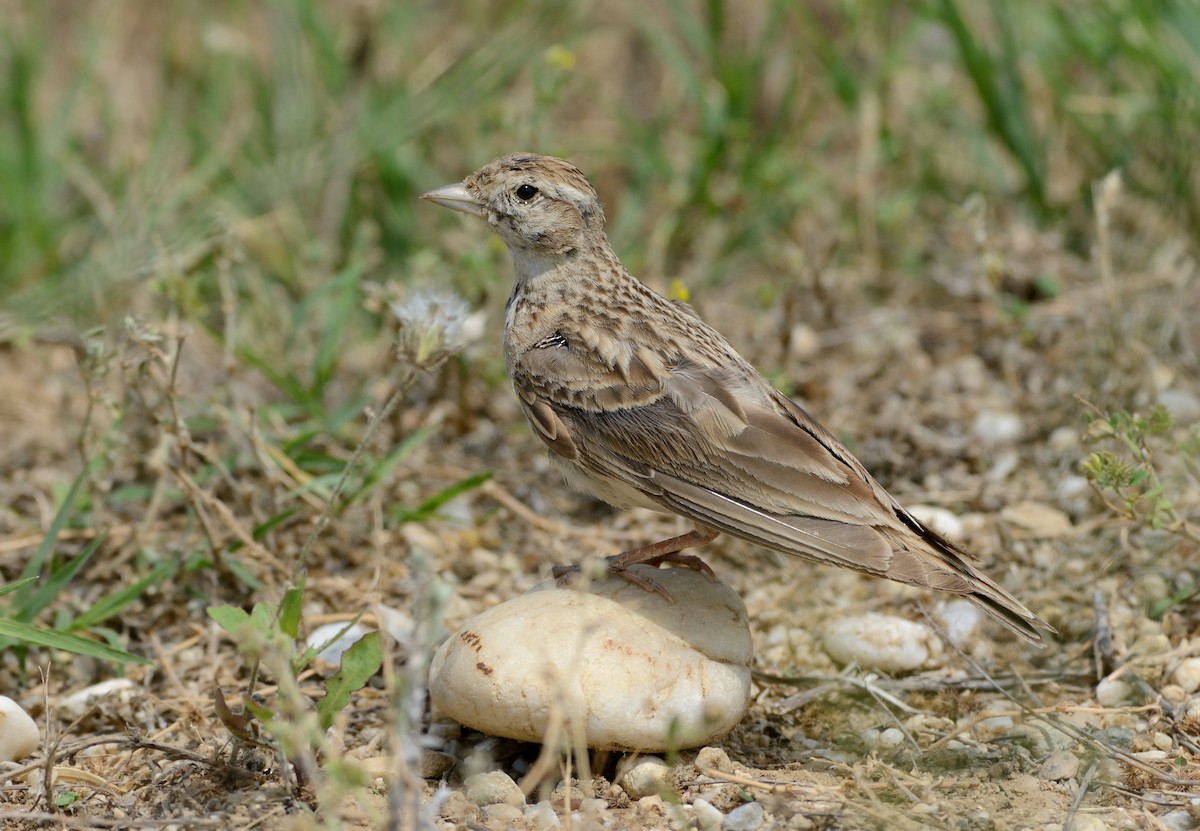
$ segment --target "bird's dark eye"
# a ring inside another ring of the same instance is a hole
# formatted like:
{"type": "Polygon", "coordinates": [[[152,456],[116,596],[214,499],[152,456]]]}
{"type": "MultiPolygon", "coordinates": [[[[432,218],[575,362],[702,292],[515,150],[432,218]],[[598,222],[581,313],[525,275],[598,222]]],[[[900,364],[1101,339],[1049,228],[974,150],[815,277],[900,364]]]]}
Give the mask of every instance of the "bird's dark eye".
{"type": "Polygon", "coordinates": [[[517,198],[523,201],[528,201],[538,194],[538,190],[535,186],[528,184],[522,184],[514,191],[517,198]]]}

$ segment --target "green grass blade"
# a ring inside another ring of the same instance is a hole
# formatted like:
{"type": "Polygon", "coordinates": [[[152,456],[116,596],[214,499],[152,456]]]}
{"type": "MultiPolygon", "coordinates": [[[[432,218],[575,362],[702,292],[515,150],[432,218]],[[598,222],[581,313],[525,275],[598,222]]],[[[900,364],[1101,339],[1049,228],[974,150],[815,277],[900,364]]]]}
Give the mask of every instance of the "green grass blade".
{"type": "Polygon", "coordinates": [[[55,649],[120,663],[151,663],[148,659],[83,638],[72,634],[44,629],[15,621],[0,619],[0,636],[13,639],[19,642],[55,649]]]}

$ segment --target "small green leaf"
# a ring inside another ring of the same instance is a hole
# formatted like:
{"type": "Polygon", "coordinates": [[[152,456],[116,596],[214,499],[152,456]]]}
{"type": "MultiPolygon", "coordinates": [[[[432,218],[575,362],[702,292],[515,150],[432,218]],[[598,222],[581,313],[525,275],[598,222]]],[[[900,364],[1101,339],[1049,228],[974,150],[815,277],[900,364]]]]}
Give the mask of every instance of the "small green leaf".
{"type": "Polygon", "coordinates": [[[235,634],[250,625],[250,616],[241,608],[229,605],[212,606],[207,609],[207,614],[223,629],[230,634],[235,634]]]}
{"type": "Polygon", "coordinates": [[[304,591],[304,581],[302,577],[299,586],[288,589],[285,593],[280,606],[279,624],[281,631],[293,639],[297,639],[299,635],[300,624],[302,619],[302,607],[304,591]]]}
{"type": "Polygon", "coordinates": [[[54,803],[56,807],[63,808],[67,807],[78,801],[82,797],[77,792],[69,791],[61,791],[56,794],[54,798],[54,803]]]}
{"type": "Polygon", "coordinates": [[[326,694],[318,704],[318,713],[322,729],[329,729],[336,715],[349,701],[351,693],[363,687],[379,668],[382,664],[382,652],[379,632],[373,632],[364,636],[343,654],[340,670],[325,682],[326,694]]]}

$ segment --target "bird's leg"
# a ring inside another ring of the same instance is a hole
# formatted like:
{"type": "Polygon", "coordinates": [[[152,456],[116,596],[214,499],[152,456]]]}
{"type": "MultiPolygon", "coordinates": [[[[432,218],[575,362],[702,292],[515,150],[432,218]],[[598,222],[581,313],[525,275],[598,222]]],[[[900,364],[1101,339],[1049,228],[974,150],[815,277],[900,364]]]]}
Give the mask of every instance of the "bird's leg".
{"type": "MultiPolygon", "coordinates": [[[[651,578],[645,577],[629,570],[631,566],[638,564],[658,566],[668,562],[700,572],[712,580],[718,579],[711,568],[698,556],[680,553],[685,549],[709,543],[719,535],[719,531],[708,529],[697,529],[682,535],[614,555],[603,559],[608,574],[619,577],[642,588],[659,594],[669,601],[674,601],[664,587],[651,578]]],[[[555,566],[551,573],[561,585],[582,570],[580,564],[565,566],[555,566]]]]}

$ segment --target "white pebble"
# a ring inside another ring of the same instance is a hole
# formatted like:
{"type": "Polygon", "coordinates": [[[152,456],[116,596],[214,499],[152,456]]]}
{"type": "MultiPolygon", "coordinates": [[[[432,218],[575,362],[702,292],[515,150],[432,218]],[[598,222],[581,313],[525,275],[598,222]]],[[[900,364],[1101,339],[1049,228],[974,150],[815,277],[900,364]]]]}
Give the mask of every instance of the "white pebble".
{"type": "Polygon", "coordinates": [[[1186,424],[1200,420],[1200,397],[1186,390],[1168,389],[1159,393],[1158,398],[1159,403],[1166,409],[1176,423],[1181,424],[1186,424]]]}
{"type": "Polygon", "coordinates": [[[15,700],[0,695],[0,763],[18,761],[32,754],[38,748],[40,741],[40,734],[36,723],[15,700]]]}
{"type": "Polygon", "coordinates": [[[695,822],[700,831],[718,831],[721,827],[724,816],[720,810],[703,798],[695,798],[692,803],[692,809],[695,822]]]}
{"type": "Polygon", "coordinates": [[[826,652],[841,665],[856,663],[865,669],[891,673],[908,672],[938,663],[934,658],[940,658],[940,645],[930,628],[923,624],[898,617],[874,613],[836,620],[827,626],[823,634],[823,644],[826,652]]]}
{"type": "Polygon", "coordinates": [[[885,750],[893,750],[899,747],[904,743],[906,738],[904,732],[898,728],[894,727],[890,727],[880,732],[878,739],[878,748],[885,750]]]}
{"type": "Polygon", "coordinates": [[[130,702],[137,685],[130,678],[115,678],[86,687],[60,699],[58,703],[58,711],[61,716],[73,719],[80,717],[92,706],[106,700],[121,704],[130,702]]]}
{"type": "Polygon", "coordinates": [[[731,811],[725,817],[721,825],[721,831],[756,831],[763,825],[765,818],[765,810],[760,802],[750,802],[739,806],[731,811]]]}
{"type": "Polygon", "coordinates": [[[322,648],[317,657],[331,664],[339,664],[345,652],[372,630],[360,623],[347,626],[347,622],[340,622],[326,624],[318,627],[309,634],[307,641],[307,648],[322,648]]]}
{"type": "Polygon", "coordinates": [[[1095,692],[1097,703],[1105,707],[1117,707],[1127,702],[1133,695],[1133,686],[1119,679],[1113,679],[1105,678],[1097,686],[1095,692]]]}
{"type": "Polygon", "coordinates": [[[1196,823],[1191,813],[1186,810],[1177,809],[1166,813],[1158,817],[1158,821],[1169,831],[1191,831],[1196,827],[1196,823]]]}
{"type": "Polygon", "coordinates": [[[978,606],[964,599],[953,599],[942,602],[934,615],[943,628],[950,643],[957,647],[964,647],[975,637],[986,615],[978,606]]]}
{"type": "Polygon", "coordinates": [[[560,828],[562,824],[549,801],[543,801],[525,808],[524,816],[529,827],[538,831],[560,828]]]}
{"type": "Polygon", "coordinates": [[[1172,674],[1172,681],[1183,689],[1189,695],[1200,689],[1200,657],[1190,657],[1182,660],[1172,674]]]}
{"type": "Polygon", "coordinates": [[[1023,433],[1021,418],[1013,412],[985,410],[980,412],[976,417],[973,424],[973,432],[982,441],[989,444],[1001,444],[1012,443],[1021,437],[1023,433]]]}
{"type": "Polygon", "coordinates": [[[524,795],[512,778],[502,771],[492,771],[473,775],[464,780],[464,791],[468,799],[477,806],[484,807],[500,804],[515,806],[523,810],[526,802],[524,795]]]}
{"type": "Polygon", "coordinates": [[[1074,778],[1078,772],[1080,765],[1079,759],[1072,752],[1065,750],[1052,752],[1043,762],[1040,769],[1041,778],[1048,781],[1060,781],[1074,778]]]}
{"type": "Polygon", "coordinates": [[[559,588],[551,580],[466,622],[438,650],[430,667],[429,688],[432,702],[442,713],[487,734],[534,742],[543,741],[553,713],[578,722],[589,748],[650,751],[700,746],[725,734],[737,724],[749,705],[752,646],[745,606],[733,590],[690,569],[634,567],[669,591],[672,601],[616,577],[593,582],[587,591],[559,588]]]}
{"type": "Polygon", "coordinates": [[[618,764],[615,781],[624,789],[631,799],[636,800],[665,793],[675,792],[677,779],[674,769],[662,759],[654,756],[631,756],[624,759],[618,764]]]}

